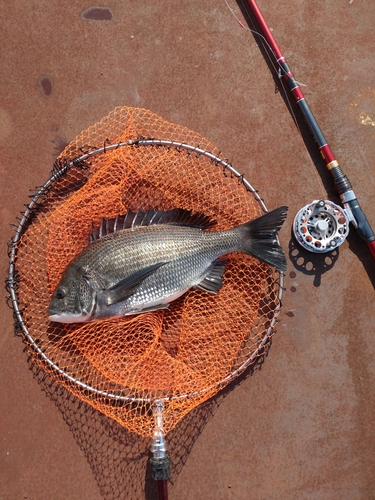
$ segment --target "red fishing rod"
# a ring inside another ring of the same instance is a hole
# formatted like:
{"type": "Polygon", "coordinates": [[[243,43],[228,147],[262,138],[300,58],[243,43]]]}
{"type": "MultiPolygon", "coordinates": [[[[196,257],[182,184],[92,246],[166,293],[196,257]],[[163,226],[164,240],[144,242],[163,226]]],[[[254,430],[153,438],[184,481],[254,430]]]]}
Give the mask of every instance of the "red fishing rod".
{"type": "MultiPolygon", "coordinates": [[[[304,96],[286,60],[276,42],[255,0],[246,0],[257,22],[264,37],[272,51],[275,58],[280,68],[280,74],[286,82],[295,101],[302,113],[317,143],[327,168],[332,175],[336,189],[345,208],[346,215],[349,221],[353,223],[359,235],[365,242],[374,260],[375,260],[375,235],[365,215],[360,206],[351,184],[335,158],[311,110],[308,105],[304,96]]],[[[305,219],[306,210],[302,215],[299,221],[303,232],[308,233],[309,226],[305,219]]],[[[338,206],[331,203],[325,206],[327,214],[332,211],[332,218],[337,211],[338,206]]],[[[309,246],[309,239],[308,241],[302,232],[299,239],[295,231],[297,238],[303,246],[309,246]]],[[[322,232],[326,224],[325,220],[319,220],[320,227],[315,228],[315,231],[322,232]]],[[[324,201],[320,201],[316,204],[318,212],[320,207],[324,207],[324,201]]],[[[337,244],[335,240],[330,240],[332,249],[337,244]]],[[[339,224],[340,216],[345,215],[341,213],[336,217],[339,224]]],[[[315,241],[317,247],[319,242],[315,241]]]]}

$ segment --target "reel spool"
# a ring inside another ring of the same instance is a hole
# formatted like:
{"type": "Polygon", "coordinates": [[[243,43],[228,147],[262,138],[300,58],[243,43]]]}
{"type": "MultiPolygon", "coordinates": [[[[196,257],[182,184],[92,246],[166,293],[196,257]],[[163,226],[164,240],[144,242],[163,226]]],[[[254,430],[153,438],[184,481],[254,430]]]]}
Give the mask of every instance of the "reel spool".
{"type": "Polygon", "coordinates": [[[296,214],[293,225],[293,231],[296,238],[300,245],[307,250],[316,253],[322,253],[332,251],[344,242],[349,232],[349,225],[350,219],[346,210],[332,202],[328,200],[316,200],[304,207],[296,214]]]}

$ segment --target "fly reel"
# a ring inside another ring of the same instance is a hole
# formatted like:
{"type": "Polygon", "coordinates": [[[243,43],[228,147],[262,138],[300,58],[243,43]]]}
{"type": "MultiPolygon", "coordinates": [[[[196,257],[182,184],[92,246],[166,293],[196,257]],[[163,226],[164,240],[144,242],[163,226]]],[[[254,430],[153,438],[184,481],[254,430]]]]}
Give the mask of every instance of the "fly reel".
{"type": "Polygon", "coordinates": [[[296,238],[302,247],[312,252],[321,253],[332,251],[344,242],[349,232],[349,225],[350,219],[348,214],[345,209],[328,200],[316,200],[304,207],[296,214],[293,225],[293,231],[296,238]]]}

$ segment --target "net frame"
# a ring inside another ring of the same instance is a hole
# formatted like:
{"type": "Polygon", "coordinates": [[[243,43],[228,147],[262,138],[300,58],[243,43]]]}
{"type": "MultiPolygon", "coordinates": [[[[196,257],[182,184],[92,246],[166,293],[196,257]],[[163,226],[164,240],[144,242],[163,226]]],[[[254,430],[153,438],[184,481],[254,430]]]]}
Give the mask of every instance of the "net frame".
{"type": "Polygon", "coordinates": [[[187,393],[176,396],[153,398],[135,397],[116,394],[96,388],[74,377],[67,373],[45,354],[31,334],[23,320],[22,310],[19,304],[17,294],[17,268],[16,264],[17,252],[17,245],[26,230],[34,212],[38,208],[38,204],[50,187],[73,166],[82,165],[96,155],[120,148],[125,147],[159,146],[187,151],[189,154],[202,155],[206,157],[217,166],[223,168],[223,173],[228,172],[230,176],[238,179],[239,183],[243,184],[247,191],[252,194],[265,212],[268,212],[263,200],[249,182],[229,162],[212,153],[197,146],[182,142],[171,140],[148,138],[138,138],[138,139],[108,144],[106,143],[101,147],[85,152],[66,163],[63,167],[52,173],[51,177],[40,188],[32,197],[31,201],[27,206],[16,229],[15,235],[10,242],[9,259],[9,272],[7,282],[10,304],[13,309],[17,327],[21,330],[24,340],[32,349],[34,353],[68,384],[73,384],[76,388],[89,394],[95,398],[102,398],[112,404],[123,404],[127,403],[161,405],[165,402],[169,402],[199,396],[216,388],[216,393],[231,382],[241,374],[255,361],[269,341],[274,330],[281,307],[281,302],[283,291],[284,277],[283,273],[279,271],[277,302],[272,319],[267,330],[258,346],[244,362],[219,382],[213,385],[192,393],[187,393]]]}

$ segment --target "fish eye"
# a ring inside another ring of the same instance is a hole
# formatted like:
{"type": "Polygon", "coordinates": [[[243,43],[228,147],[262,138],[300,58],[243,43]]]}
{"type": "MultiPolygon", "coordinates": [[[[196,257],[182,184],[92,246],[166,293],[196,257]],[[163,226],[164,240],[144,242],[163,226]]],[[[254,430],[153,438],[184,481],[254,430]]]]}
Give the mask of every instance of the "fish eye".
{"type": "Polygon", "coordinates": [[[57,288],[56,294],[56,298],[58,299],[62,299],[66,296],[66,292],[65,288],[59,288],[58,290],[57,288]]]}

